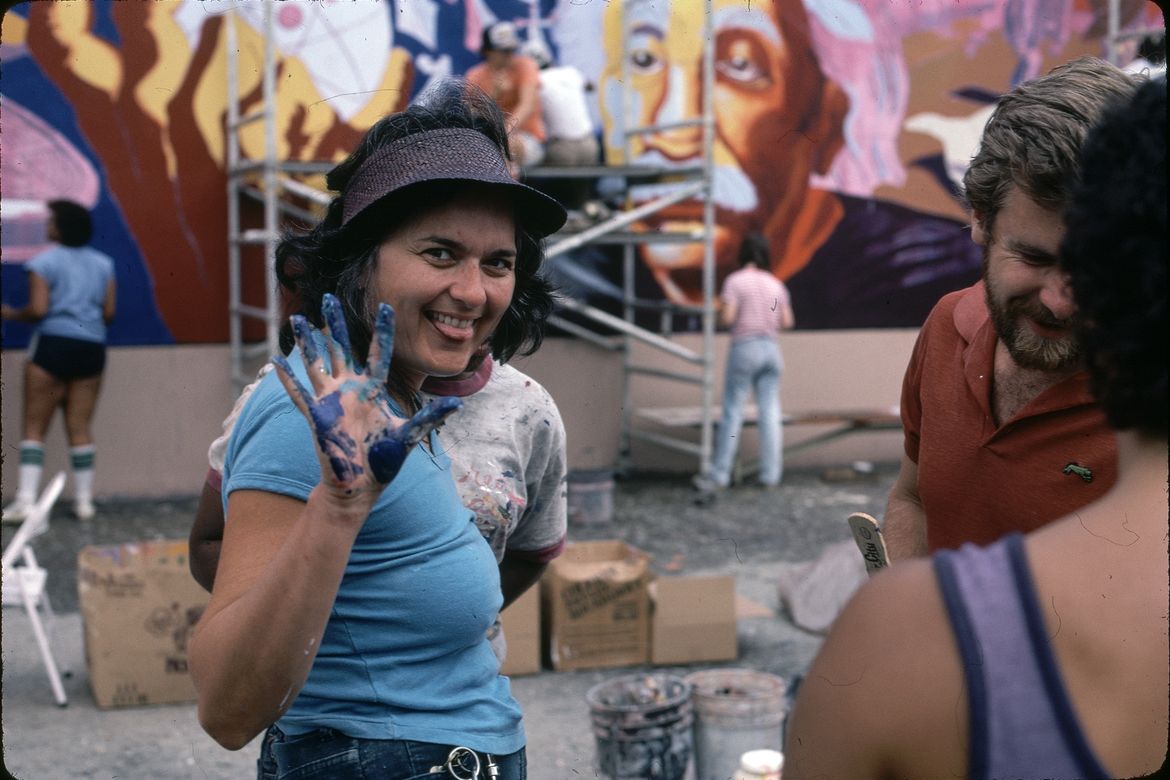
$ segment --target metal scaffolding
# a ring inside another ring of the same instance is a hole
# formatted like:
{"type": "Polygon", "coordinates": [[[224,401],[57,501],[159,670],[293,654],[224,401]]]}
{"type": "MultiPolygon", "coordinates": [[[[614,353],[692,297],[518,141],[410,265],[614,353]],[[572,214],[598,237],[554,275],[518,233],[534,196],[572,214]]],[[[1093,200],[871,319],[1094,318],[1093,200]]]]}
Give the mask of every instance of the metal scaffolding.
{"type": "MultiPolygon", "coordinates": [[[[566,331],[604,347],[623,350],[621,422],[618,470],[623,472],[629,469],[633,440],[641,440],[698,457],[698,471],[706,473],[712,457],[713,439],[715,300],[715,224],[713,144],[715,135],[713,14],[711,0],[704,0],[704,14],[700,117],[644,126],[630,126],[633,102],[628,58],[623,58],[620,82],[622,90],[621,111],[618,121],[623,140],[623,159],[618,164],[596,169],[561,169],[527,172],[531,176],[617,176],[628,182],[669,179],[677,182],[677,190],[636,207],[627,200],[628,209],[584,231],[553,243],[545,253],[550,257],[590,244],[621,245],[623,254],[621,318],[571,298],[561,298],[560,309],[622,335],[618,345],[559,315],[552,322],[566,331]],[[655,243],[699,243],[703,244],[702,299],[698,306],[640,299],[635,290],[636,248],[655,243]],[[639,422],[656,422],[655,409],[638,409],[634,403],[634,383],[642,376],[691,384],[699,388],[699,441],[639,427],[639,422]],[[701,158],[696,166],[680,168],[631,164],[633,141],[640,136],[690,127],[702,128],[701,158]],[[702,229],[685,232],[627,232],[622,229],[684,200],[699,199],[703,202],[702,229]],[[698,352],[671,340],[673,321],[676,314],[701,316],[703,344],[698,352]],[[632,346],[636,340],[686,363],[684,370],[676,371],[635,363],[632,346]],[[658,333],[635,324],[638,311],[658,311],[661,323],[658,333]]],[[[622,50],[629,51],[627,7],[622,5],[622,50]]]]}
{"type": "Polygon", "coordinates": [[[1146,37],[1160,32],[1165,33],[1165,27],[1152,27],[1141,25],[1137,25],[1127,30],[1121,30],[1121,0],[1109,0],[1107,10],[1107,31],[1105,40],[1106,48],[1106,59],[1112,64],[1120,67],[1125,64],[1120,61],[1122,45],[1129,41],[1140,41],[1146,37]]]}
{"type": "Polygon", "coordinates": [[[229,341],[231,349],[231,376],[236,393],[252,381],[255,364],[278,353],[282,311],[275,270],[275,251],[280,239],[281,219],[290,216],[308,224],[318,217],[298,203],[327,205],[331,199],[329,195],[294,178],[299,175],[323,173],[333,166],[331,162],[296,162],[280,159],[276,137],[277,96],[276,91],[277,54],[274,45],[274,2],[265,0],[263,7],[261,94],[258,109],[241,115],[239,85],[240,71],[239,16],[233,12],[226,15],[227,100],[226,155],[228,214],[229,298],[229,341]],[[260,305],[244,302],[244,279],[247,263],[263,262],[264,288],[260,305]],[[240,132],[257,123],[263,123],[264,155],[258,159],[247,159],[242,154],[240,132]],[[242,214],[245,201],[258,202],[263,205],[263,228],[243,228],[242,214]],[[264,323],[264,340],[254,343],[245,343],[245,323],[250,320],[264,323]],[[246,247],[262,247],[262,255],[245,255],[246,247]]]}
{"type": "Polygon", "coordinates": [[[272,31],[273,19],[273,4],[267,1],[264,5],[262,100],[260,108],[244,116],[240,115],[238,19],[235,13],[226,14],[227,89],[226,166],[227,171],[229,286],[229,341],[231,348],[231,376],[237,392],[252,379],[245,370],[246,360],[263,354],[272,355],[278,350],[279,302],[277,297],[274,258],[277,239],[278,190],[276,184],[278,173],[275,133],[275,56],[272,31]],[[263,306],[244,304],[242,288],[244,251],[245,246],[263,246],[264,254],[266,297],[263,306]],[[261,161],[246,161],[242,158],[239,135],[242,129],[257,122],[264,123],[265,153],[261,161]],[[241,215],[243,200],[259,194],[264,206],[264,228],[243,230],[241,215]],[[244,345],[244,321],[250,318],[266,322],[266,341],[257,345],[244,345]],[[263,183],[261,189],[254,186],[257,178],[263,183]]]}
{"type": "MultiPolygon", "coordinates": [[[[711,459],[713,436],[715,282],[713,174],[714,112],[714,50],[711,0],[704,0],[705,9],[701,116],[683,121],[639,127],[630,126],[631,98],[628,60],[623,59],[622,85],[625,91],[619,122],[624,141],[623,160],[617,165],[526,170],[528,179],[617,177],[627,182],[674,180],[679,189],[638,206],[626,199],[626,209],[579,233],[553,236],[545,252],[551,258],[589,244],[623,247],[623,287],[620,318],[572,297],[560,296],[552,324],[567,333],[604,348],[623,351],[621,443],[617,467],[624,472],[629,466],[632,441],[638,439],[697,456],[699,471],[706,471],[711,459]],[[703,243],[702,302],[697,306],[638,298],[634,287],[636,247],[654,243],[703,243]],[[636,427],[639,411],[633,407],[633,386],[638,377],[666,378],[699,387],[701,414],[699,442],[636,427]],[[695,166],[672,168],[630,164],[633,141],[640,136],[687,127],[702,128],[701,160],[695,166]],[[683,232],[626,230],[636,223],[679,202],[698,198],[704,203],[702,229],[683,232]],[[702,317],[702,348],[697,352],[672,340],[673,317],[680,314],[702,317]],[[672,371],[635,363],[631,355],[634,341],[645,344],[686,363],[686,370],[672,371]],[[661,325],[657,332],[637,325],[636,314],[647,310],[659,313],[661,325]],[[618,341],[594,328],[620,334],[618,341]]],[[[312,222],[313,216],[289,200],[290,196],[324,205],[330,196],[298,181],[289,174],[325,172],[332,164],[325,162],[294,163],[280,159],[276,139],[276,66],[273,2],[264,1],[262,82],[259,108],[244,115],[240,111],[238,17],[227,13],[227,175],[231,375],[237,392],[253,378],[251,370],[259,359],[277,353],[281,313],[274,263],[281,216],[287,214],[312,222]],[[263,247],[265,288],[263,305],[244,303],[243,281],[249,246],[263,247]],[[239,132],[258,121],[264,123],[264,156],[259,159],[244,159],[239,132]],[[247,200],[263,203],[263,228],[244,229],[241,211],[247,200]],[[249,320],[265,323],[264,342],[244,343],[245,323],[249,320]]],[[[623,6],[623,50],[627,49],[626,10],[623,6]]]]}

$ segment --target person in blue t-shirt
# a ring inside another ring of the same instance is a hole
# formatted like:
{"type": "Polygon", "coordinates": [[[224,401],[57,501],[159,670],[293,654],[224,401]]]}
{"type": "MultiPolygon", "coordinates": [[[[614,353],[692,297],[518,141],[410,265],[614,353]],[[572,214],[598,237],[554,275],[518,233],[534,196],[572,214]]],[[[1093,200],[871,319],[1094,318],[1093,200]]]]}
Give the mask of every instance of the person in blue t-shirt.
{"type": "Polygon", "coordinates": [[[456,376],[488,336],[501,359],[536,350],[552,307],[551,288],[537,273],[543,256],[538,240],[562,227],[566,212],[556,201],[511,179],[503,116],[488,97],[458,80],[440,82],[408,109],[374,123],[351,155],[328,174],[327,185],[337,193],[322,221],[305,235],[287,235],[277,249],[276,274],[291,298],[293,349],[253,391],[234,426],[223,464],[224,535],[211,600],[190,643],[190,664],[202,727],[224,747],[238,750],[266,729],[258,772],[266,776],[414,778],[432,772],[516,780],[527,776],[523,719],[486,636],[503,602],[495,556],[462,503],[434,428],[461,403],[447,397],[422,408],[419,391],[426,376],[456,376]]]}
{"type": "Polygon", "coordinates": [[[115,269],[113,259],[88,245],[94,231],[89,210],[70,200],[50,201],[47,237],[58,245],[34,257],[26,264],[29,274],[29,301],[24,307],[0,306],[0,318],[36,324],[24,373],[24,422],[20,451],[19,481],[15,499],[3,510],[4,523],[22,523],[36,498],[43,467],[45,435],[57,407],[63,409],[74,480],[74,514],[83,521],[94,517],[93,493],[95,448],[91,426],[106,360],[106,326],[114,316],[116,305],[115,269]]]}

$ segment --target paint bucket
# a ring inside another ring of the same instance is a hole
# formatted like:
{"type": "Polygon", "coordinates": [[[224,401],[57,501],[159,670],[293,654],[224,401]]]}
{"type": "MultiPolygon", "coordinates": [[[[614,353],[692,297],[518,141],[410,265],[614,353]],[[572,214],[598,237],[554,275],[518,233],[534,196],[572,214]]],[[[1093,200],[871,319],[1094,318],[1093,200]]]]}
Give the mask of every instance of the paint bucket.
{"type": "Polygon", "coordinates": [[[667,674],[636,674],[621,677],[593,686],[586,694],[597,747],[597,767],[603,775],[613,780],[682,780],[691,758],[693,717],[690,686],[682,678],[667,674]]]}
{"type": "Polygon", "coordinates": [[[786,685],[783,679],[775,675],[748,669],[717,669],[692,673],[684,679],[691,685],[694,710],[694,747],[696,763],[696,780],[727,780],[739,769],[741,756],[750,751],[766,749],[777,750],[782,749],[782,726],[787,710],[786,685]]]}
{"type": "Polygon", "coordinates": [[[606,469],[598,470],[581,470],[570,472],[567,479],[567,513],[570,524],[584,526],[608,524],[613,520],[613,502],[614,486],[613,471],[606,469]]]}

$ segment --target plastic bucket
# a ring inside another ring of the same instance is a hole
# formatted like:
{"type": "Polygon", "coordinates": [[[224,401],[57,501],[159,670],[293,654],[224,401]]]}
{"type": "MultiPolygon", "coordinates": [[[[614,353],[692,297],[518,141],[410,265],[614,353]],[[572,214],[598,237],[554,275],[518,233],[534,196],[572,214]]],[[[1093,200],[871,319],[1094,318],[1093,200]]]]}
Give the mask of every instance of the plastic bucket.
{"type": "Polygon", "coordinates": [[[613,505],[614,483],[612,470],[570,471],[567,480],[567,513],[569,522],[574,525],[598,525],[610,523],[613,518],[613,505]]]}
{"type": "Polygon", "coordinates": [[[690,686],[681,677],[665,674],[622,676],[593,686],[587,693],[593,731],[596,739],[598,768],[603,775],[613,780],[682,780],[691,757],[693,718],[690,686]]]}
{"type": "Polygon", "coordinates": [[[691,685],[694,710],[694,748],[696,763],[696,780],[726,780],[734,775],[740,765],[740,758],[745,752],[763,749],[782,750],[782,727],[787,710],[786,685],[783,679],[775,675],[748,669],[719,669],[692,673],[684,679],[691,685]]]}

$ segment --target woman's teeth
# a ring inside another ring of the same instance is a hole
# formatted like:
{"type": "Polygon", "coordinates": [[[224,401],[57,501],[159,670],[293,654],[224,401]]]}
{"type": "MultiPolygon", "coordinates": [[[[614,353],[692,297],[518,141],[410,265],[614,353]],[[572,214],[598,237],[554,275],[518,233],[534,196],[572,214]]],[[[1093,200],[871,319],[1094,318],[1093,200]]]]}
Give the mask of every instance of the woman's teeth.
{"type": "Polygon", "coordinates": [[[474,321],[471,319],[459,319],[443,314],[433,312],[430,316],[435,322],[462,329],[471,327],[474,321]]]}

